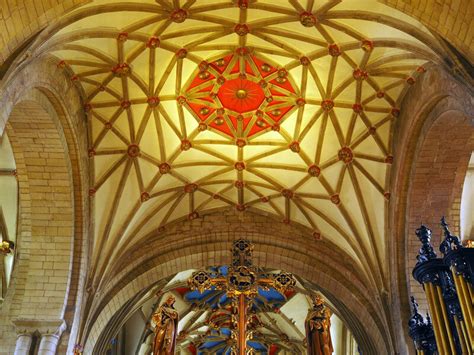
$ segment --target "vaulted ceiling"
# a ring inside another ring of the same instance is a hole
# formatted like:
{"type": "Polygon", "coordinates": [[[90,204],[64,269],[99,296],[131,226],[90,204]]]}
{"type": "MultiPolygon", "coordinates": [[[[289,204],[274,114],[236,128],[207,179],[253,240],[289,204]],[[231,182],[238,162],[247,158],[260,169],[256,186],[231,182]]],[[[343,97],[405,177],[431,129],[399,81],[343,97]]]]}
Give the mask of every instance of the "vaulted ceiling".
{"type": "MultiPolygon", "coordinates": [[[[206,211],[231,206],[242,212],[256,210],[275,216],[283,223],[296,223],[308,228],[308,238],[325,239],[342,249],[369,275],[378,263],[383,264],[386,251],[386,213],[390,195],[388,178],[391,164],[396,155],[391,146],[394,123],[400,117],[401,100],[425,69],[423,65],[428,61],[441,62],[442,51],[430,33],[412,18],[374,1],[290,1],[158,0],[116,2],[103,0],[92,2],[62,19],[43,34],[34,47],[33,56],[51,53],[58,57],[58,64],[83,92],[89,130],[89,153],[93,184],[90,193],[94,208],[94,241],[92,262],[99,278],[110,261],[121,257],[124,250],[144,240],[149,233],[162,231],[168,224],[181,219],[196,219],[206,211]]],[[[381,283],[382,274],[368,277],[381,283]]]]}

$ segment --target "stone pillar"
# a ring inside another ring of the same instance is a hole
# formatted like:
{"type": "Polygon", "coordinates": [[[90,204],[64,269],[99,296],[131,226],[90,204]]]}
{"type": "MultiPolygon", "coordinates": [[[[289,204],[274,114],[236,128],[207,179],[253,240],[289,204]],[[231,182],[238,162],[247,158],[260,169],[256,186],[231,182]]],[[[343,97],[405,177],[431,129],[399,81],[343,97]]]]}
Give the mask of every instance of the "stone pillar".
{"type": "Polygon", "coordinates": [[[21,319],[17,319],[12,322],[16,331],[17,337],[14,355],[29,355],[30,349],[32,342],[33,335],[37,328],[31,326],[31,320],[21,319]]]}
{"type": "Polygon", "coordinates": [[[38,351],[38,355],[55,355],[57,346],[61,335],[66,328],[66,324],[63,319],[57,320],[40,320],[18,319],[12,322],[15,325],[18,336],[15,351],[15,355],[28,355],[30,350],[33,334],[40,334],[40,342],[38,351]]]}
{"type": "Polygon", "coordinates": [[[58,343],[60,338],[66,327],[65,321],[61,319],[62,320],[48,321],[44,321],[39,324],[38,328],[41,338],[38,351],[38,355],[55,355],[58,343]]]}
{"type": "Polygon", "coordinates": [[[20,333],[22,334],[18,334],[16,342],[15,350],[14,354],[17,355],[25,355],[29,354],[30,348],[32,341],[32,334],[30,333],[20,333]]]}
{"type": "Polygon", "coordinates": [[[346,354],[345,345],[346,338],[345,335],[345,326],[340,318],[333,314],[331,318],[331,330],[330,328],[332,342],[335,355],[346,354]]]}

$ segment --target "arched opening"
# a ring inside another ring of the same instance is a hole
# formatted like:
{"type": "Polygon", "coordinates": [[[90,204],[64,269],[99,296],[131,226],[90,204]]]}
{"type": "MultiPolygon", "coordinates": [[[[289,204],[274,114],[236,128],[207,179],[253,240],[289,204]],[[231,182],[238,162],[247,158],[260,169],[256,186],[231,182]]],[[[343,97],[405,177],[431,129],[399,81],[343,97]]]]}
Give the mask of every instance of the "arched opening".
{"type": "MultiPolygon", "coordinates": [[[[470,120],[462,111],[446,111],[434,118],[434,122],[428,127],[424,139],[419,143],[412,173],[409,200],[409,208],[407,212],[408,232],[407,275],[410,275],[417,261],[416,257],[421,244],[413,233],[422,223],[430,227],[433,231],[432,243],[437,250],[441,241],[442,236],[439,225],[441,216],[446,216],[451,229],[454,233],[459,234],[460,229],[461,205],[461,195],[470,157],[473,150],[474,135],[470,120]]],[[[425,304],[424,293],[420,286],[410,276],[410,294],[421,300],[422,308],[425,304]]]]}
{"type": "Polygon", "coordinates": [[[460,236],[464,242],[470,241],[474,241],[474,151],[471,156],[467,170],[466,175],[463,186],[460,207],[460,236]]]}
{"type": "MultiPolygon", "coordinates": [[[[232,336],[236,334],[237,330],[232,318],[232,299],[228,297],[225,290],[212,289],[202,293],[197,290],[192,291],[189,287],[188,280],[196,270],[187,270],[159,282],[158,285],[141,293],[127,304],[128,314],[121,311],[121,316],[116,318],[115,326],[106,330],[113,337],[103,346],[109,354],[118,354],[122,351],[129,354],[149,355],[151,351],[154,337],[152,315],[163,302],[171,295],[176,299],[175,308],[179,316],[176,355],[204,353],[229,354],[231,349],[235,349],[236,343],[232,336]]],[[[249,315],[252,337],[247,346],[257,354],[286,354],[305,353],[305,320],[309,309],[313,307],[310,298],[316,287],[303,280],[298,280],[294,289],[286,293],[282,293],[273,288],[266,289],[260,288],[257,295],[252,299],[249,315]]],[[[327,307],[331,309],[331,328],[332,346],[335,355],[347,355],[358,354],[357,345],[351,333],[337,314],[337,309],[325,300],[327,307]]]]}
{"type": "Polygon", "coordinates": [[[17,232],[18,202],[18,185],[16,177],[16,165],[11,145],[6,133],[0,139],[0,232],[0,308],[6,295],[7,289],[11,281],[11,276],[13,268],[15,256],[15,248],[17,232]]]}
{"type": "Polygon", "coordinates": [[[390,341],[388,331],[379,315],[373,308],[373,304],[370,300],[370,292],[361,280],[361,275],[350,262],[341,265],[340,261],[344,259],[343,252],[334,248],[324,241],[308,241],[307,236],[294,226],[280,227],[273,218],[257,215],[247,214],[242,218],[234,209],[225,209],[204,215],[199,223],[188,221],[174,224],[159,234],[154,233],[148,236],[146,243],[136,246],[123,257],[119,264],[112,265],[114,277],[108,280],[108,286],[96,298],[94,306],[90,311],[90,316],[84,327],[90,330],[83,340],[85,344],[85,352],[100,352],[107,343],[119,330],[118,326],[126,317],[136,304],[150,288],[163,286],[162,282],[185,270],[205,268],[210,265],[224,265],[229,263],[229,251],[234,240],[244,237],[255,244],[254,256],[256,264],[265,269],[288,271],[316,286],[334,307],[354,336],[361,349],[367,353],[385,353],[390,341]],[[218,223],[223,215],[227,220],[236,222],[218,223]],[[207,228],[201,228],[202,222],[207,228]]]}
{"type": "MultiPolygon", "coordinates": [[[[395,317],[400,317],[402,324],[407,324],[410,315],[409,296],[413,295],[418,301],[422,310],[427,310],[427,304],[422,288],[412,277],[412,272],[420,246],[420,242],[414,232],[423,223],[433,230],[432,244],[438,253],[441,234],[439,225],[441,217],[445,215],[453,233],[459,234],[461,195],[469,160],[474,147],[474,131],[470,118],[472,114],[472,105],[468,104],[471,99],[467,88],[462,83],[455,81],[443,68],[428,66],[426,75],[415,85],[412,95],[406,96],[403,102],[404,112],[397,121],[396,134],[393,139],[394,149],[398,150],[398,158],[394,163],[391,180],[392,189],[398,192],[391,204],[389,214],[393,251],[392,268],[398,272],[398,276],[391,279],[400,304],[395,306],[395,317]]],[[[400,329],[400,338],[405,337],[409,341],[408,335],[404,329],[400,329]]]]}
{"type": "MultiPolygon", "coordinates": [[[[3,142],[10,141],[12,154],[16,163],[15,176],[18,181],[18,231],[15,246],[17,259],[14,266],[9,288],[6,293],[6,302],[0,312],[6,316],[1,317],[4,334],[9,334],[3,345],[7,351],[12,353],[15,346],[15,332],[21,331],[18,325],[12,327],[12,322],[30,320],[40,320],[28,332],[30,337],[41,331],[41,321],[48,324],[48,332],[57,332],[61,337],[62,327],[55,329],[50,328],[51,321],[57,321],[58,326],[64,322],[70,327],[63,336],[58,351],[66,352],[70,332],[77,314],[74,308],[78,295],[79,269],[81,265],[83,237],[81,189],[76,142],[61,101],[48,89],[29,89],[24,85],[21,90],[15,90],[15,81],[10,90],[2,99],[9,103],[3,107],[2,115],[8,118],[3,137],[3,142]]],[[[14,202],[8,195],[2,194],[2,202],[14,202]]]]}

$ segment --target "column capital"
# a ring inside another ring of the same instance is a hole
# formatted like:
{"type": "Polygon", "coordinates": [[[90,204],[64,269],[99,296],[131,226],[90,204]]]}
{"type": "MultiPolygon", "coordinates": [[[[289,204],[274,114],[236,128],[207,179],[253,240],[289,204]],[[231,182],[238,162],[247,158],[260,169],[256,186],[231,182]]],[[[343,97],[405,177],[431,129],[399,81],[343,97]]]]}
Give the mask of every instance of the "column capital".
{"type": "Polygon", "coordinates": [[[63,319],[49,320],[28,319],[22,318],[18,318],[12,321],[12,322],[15,327],[16,332],[18,336],[25,334],[32,334],[36,332],[42,335],[51,335],[55,336],[60,337],[66,328],[67,327],[65,322],[63,319]]]}

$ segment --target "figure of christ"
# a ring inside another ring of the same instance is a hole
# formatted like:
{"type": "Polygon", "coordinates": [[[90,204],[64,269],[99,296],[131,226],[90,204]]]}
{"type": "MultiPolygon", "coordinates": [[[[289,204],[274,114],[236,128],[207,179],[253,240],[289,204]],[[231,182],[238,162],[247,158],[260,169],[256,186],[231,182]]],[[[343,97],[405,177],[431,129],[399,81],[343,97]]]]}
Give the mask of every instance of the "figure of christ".
{"type": "Polygon", "coordinates": [[[152,316],[152,322],[155,326],[155,335],[153,347],[153,355],[175,355],[178,321],[178,314],[174,307],[175,300],[174,296],[169,296],[166,300],[152,316]]]}

